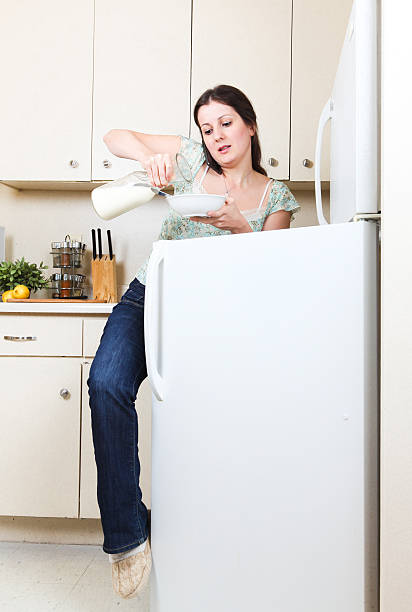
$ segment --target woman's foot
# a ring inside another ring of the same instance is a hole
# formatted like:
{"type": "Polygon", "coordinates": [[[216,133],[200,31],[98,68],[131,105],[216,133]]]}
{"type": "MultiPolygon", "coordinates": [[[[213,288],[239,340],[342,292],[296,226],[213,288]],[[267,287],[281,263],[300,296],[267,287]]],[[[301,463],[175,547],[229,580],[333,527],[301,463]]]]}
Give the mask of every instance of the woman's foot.
{"type": "Polygon", "coordinates": [[[152,563],[149,539],[147,539],[144,550],[120,560],[112,563],[112,579],[114,591],[124,598],[132,598],[136,597],[142,592],[149,580],[152,563]]]}

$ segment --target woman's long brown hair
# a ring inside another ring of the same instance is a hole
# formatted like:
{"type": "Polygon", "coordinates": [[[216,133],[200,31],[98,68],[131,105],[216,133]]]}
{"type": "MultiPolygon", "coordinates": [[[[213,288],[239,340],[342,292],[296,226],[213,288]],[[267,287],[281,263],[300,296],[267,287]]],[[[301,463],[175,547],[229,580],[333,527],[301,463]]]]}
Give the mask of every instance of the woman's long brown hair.
{"type": "Polygon", "coordinates": [[[251,146],[252,166],[254,170],[266,176],[268,174],[261,165],[261,149],[258,134],[256,115],[251,103],[245,94],[240,90],[232,86],[222,84],[207,90],[199,97],[194,108],[194,120],[201,133],[203,148],[206,159],[206,163],[219,174],[223,172],[221,167],[211,155],[205,144],[198,120],[198,113],[201,106],[206,105],[213,101],[219,102],[223,104],[231,106],[242,118],[246,125],[253,127],[255,132],[251,139],[251,146]]]}

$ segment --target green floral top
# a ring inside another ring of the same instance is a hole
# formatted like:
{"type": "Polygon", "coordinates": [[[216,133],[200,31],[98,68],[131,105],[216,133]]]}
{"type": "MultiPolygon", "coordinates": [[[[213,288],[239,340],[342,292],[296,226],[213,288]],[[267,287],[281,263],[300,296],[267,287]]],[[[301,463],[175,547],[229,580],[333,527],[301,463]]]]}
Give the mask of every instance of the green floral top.
{"type": "MultiPolygon", "coordinates": [[[[212,225],[192,221],[187,217],[183,217],[171,209],[170,210],[162,225],[158,240],[175,240],[231,234],[230,230],[222,230],[212,225]]],[[[285,184],[274,179],[267,203],[266,208],[254,209],[254,211],[241,211],[247,219],[253,231],[261,231],[265,220],[269,215],[279,210],[292,211],[296,212],[300,207],[293,195],[285,184]]],[[[181,136],[180,152],[187,160],[191,168],[193,176],[197,174],[205,160],[202,144],[185,136],[181,136]]],[[[138,270],[136,277],[142,284],[146,284],[146,273],[149,256],[138,270]]],[[[174,194],[184,193],[184,182],[174,184],[174,194]]],[[[290,219],[293,220],[295,216],[293,212],[290,219]]]]}

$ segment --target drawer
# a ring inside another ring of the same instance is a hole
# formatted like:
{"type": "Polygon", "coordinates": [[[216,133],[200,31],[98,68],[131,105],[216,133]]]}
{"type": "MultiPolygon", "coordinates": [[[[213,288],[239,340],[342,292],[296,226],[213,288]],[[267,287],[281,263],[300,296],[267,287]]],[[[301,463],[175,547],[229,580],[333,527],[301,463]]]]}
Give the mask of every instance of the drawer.
{"type": "Polygon", "coordinates": [[[89,357],[94,357],[98,348],[103,331],[108,318],[107,316],[103,317],[92,317],[84,319],[84,356],[89,357]]]}
{"type": "Polygon", "coordinates": [[[82,356],[82,317],[73,317],[33,315],[2,315],[0,319],[0,355],[31,356],[82,356]],[[5,336],[10,336],[17,339],[6,339],[5,336]],[[18,338],[34,338],[32,339],[22,339],[18,338]]]}

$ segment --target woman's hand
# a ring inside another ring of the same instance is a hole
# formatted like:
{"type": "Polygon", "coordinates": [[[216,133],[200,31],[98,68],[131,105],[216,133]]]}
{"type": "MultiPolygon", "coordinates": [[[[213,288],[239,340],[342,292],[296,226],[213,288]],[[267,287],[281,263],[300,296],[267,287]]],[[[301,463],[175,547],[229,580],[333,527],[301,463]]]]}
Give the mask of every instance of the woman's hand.
{"type": "Polygon", "coordinates": [[[224,205],[219,209],[215,211],[209,211],[207,214],[209,218],[196,216],[190,217],[190,220],[212,225],[223,230],[228,230],[234,233],[253,232],[249,224],[236,205],[233,197],[227,196],[224,205]]]}
{"type": "Polygon", "coordinates": [[[160,153],[158,154],[154,154],[146,158],[142,163],[142,164],[148,175],[149,181],[155,186],[159,188],[167,186],[171,181],[173,174],[173,167],[172,156],[167,153],[160,153]]]}

